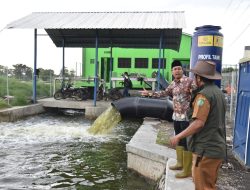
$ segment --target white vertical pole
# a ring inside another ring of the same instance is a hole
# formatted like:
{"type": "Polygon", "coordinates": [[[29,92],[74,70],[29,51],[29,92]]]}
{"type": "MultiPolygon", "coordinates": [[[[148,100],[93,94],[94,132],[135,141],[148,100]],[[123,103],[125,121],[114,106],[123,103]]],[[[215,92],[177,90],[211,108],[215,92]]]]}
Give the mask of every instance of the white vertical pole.
{"type": "Polygon", "coordinates": [[[232,71],[232,78],[230,86],[231,84],[231,94],[230,92],[231,96],[230,99],[231,97],[230,104],[230,120],[232,120],[232,116],[233,106],[233,100],[234,92],[235,88],[234,90],[235,82],[235,71],[232,71]]]}
{"type": "Polygon", "coordinates": [[[7,88],[6,90],[7,96],[7,101],[9,106],[9,90],[8,77],[8,67],[6,67],[6,84],[7,82],[6,87],[7,88]]]}
{"type": "Polygon", "coordinates": [[[79,76],[82,77],[82,66],[80,61],[79,64],[79,68],[80,72],[79,76]]]}
{"type": "Polygon", "coordinates": [[[56,84],[56,77],[54,80],[53,91],[53,96],[55,94],[56,84]]]}
{"type": "Polygon", "coordinates": [[[50,97],[52,97],[52,82],[51,69],[50,72],[50,97]]]}
{"type": "Polygon", "coordinates": [[[77,77],[77,61],[76,63],[76,67],[75,78],[77,77]]]}
{"type": "Polygon", "coordinates": [[[36,102],[37,94],[37,30],[35,27],[34,32],[34,65],[33,80],[33,104],[37,103],[36,102]]]}

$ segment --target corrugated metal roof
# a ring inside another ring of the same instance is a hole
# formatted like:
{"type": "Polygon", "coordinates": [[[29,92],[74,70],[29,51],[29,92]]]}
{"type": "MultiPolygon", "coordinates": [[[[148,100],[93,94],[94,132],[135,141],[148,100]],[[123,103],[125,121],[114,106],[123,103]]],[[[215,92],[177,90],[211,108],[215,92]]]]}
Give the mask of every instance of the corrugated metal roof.
{"type": "Polygon", "coordinates": [[[35,12],[25,17],[11,23],[6,26],[6,28],[26,28],[49,29],[168,29],[173,28],[178,29],[184,28],[185,26],[184,12],[180,11],[165,11],[163,12],[35,12]]]}
{"type": "Polygon", "coordinates": [[[30,28],[39,29],[45,29],[48,34],[57,47],[62,47],[63,43],[65,47],[95,47],[95,41],[98,33],[98,37],[99,47],[108,47],[112,46],[115,47],[138,48],[159,48],[160,37],[162,34],[163,40],[162,47],[171,49],[178,50],[180,45],[182,30],[185,26],[184,12],[180,11],[167,11],[165,12],[39,12],[33,13],[25,17],[11,23],[5,27],[9,29],[14,28],[22,28],[26,29],[30,28]]]}

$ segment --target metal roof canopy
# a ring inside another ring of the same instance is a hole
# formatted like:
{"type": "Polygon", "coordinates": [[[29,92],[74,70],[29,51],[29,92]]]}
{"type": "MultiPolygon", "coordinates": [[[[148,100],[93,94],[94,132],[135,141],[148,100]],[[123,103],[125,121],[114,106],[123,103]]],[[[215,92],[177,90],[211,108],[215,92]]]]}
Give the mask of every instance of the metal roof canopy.
{"type": "Polygon", "coordinates": [[[44,29],[57,47],[63,47],[63,74],[64,72],[64,47],[96,47],[95,71],[94,107],[96,105],[96,101],[98,81],[98,47],[113,47],[136,48],[159,48],[158,80],[160,76],[160,67],[162,55],[162,49],[168,49],[179,50],[182,34],[182,30],[185,26],[184,11],[174,11],[170,12],[166,11],[167,12],[43,12],[33,13],[9,24],[5,28],[9,29],[16,28],[34,29],[34,64],[33,97],[33,103],[36,103],[36,79],[37,75],[36,71],[37,59],[37,29],[44,29]]]}
{"type": "Polygon", "coordinates": [[[23,28],[44,29],[57,47],[95,47],[95,40],[98,35],[98,47],[111,47],[138,48],[159,48],[159,41],[162,34],[162,48],[172,49],[178,51],[180,46],[182,30],[185,26],[184,11],[164,11],[162,12],[36,12],[11,23],[5,27],[9,29],[14,28],[23,28]]]}

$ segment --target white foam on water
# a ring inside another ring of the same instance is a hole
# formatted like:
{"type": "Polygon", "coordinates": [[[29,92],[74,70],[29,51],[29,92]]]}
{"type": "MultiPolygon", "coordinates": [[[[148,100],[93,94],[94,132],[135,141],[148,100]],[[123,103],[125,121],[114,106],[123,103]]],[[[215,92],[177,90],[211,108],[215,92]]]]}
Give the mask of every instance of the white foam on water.
{"type": "Polygon", "coordinates": [[[105,141],[109,139],[111,135],[93,135],[88,132],[88,128],[90,128],[91,124],[89,121],[87,123],[82,117],[82,120],[73,120],[69,121],[65,120],[65,121],[54,119],[33,118],[27,120],[15,122],[16,123],[0,123],[0,142],[2,145],[7,144],[9,145],[13,143],[16,144],[28,144],[52,142],[82,141],[86,142],[91,141],[105,141]]]}

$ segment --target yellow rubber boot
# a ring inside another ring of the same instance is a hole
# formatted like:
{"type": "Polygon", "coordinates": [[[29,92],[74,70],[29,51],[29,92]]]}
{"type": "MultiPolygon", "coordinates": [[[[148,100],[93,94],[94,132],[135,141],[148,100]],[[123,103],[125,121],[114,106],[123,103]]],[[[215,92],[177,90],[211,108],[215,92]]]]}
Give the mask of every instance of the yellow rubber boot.
{"type": "Polygon", "coordinates": [[[192,164],[192,152],[188,151],[183,151],[183,168],[182,172],[176,174],[175,177],[178,178],[183,178],[190,177],[192,174],[191,170],[192,164]]]}
{"type": "Polygon", "coordinates": [[[182,146],[177,146],[176,149],[177,163],[173,166],[169,166],[169,169],[174,170],[182,170],[183,166],[183,155],[184,147],[182,146]]]}

